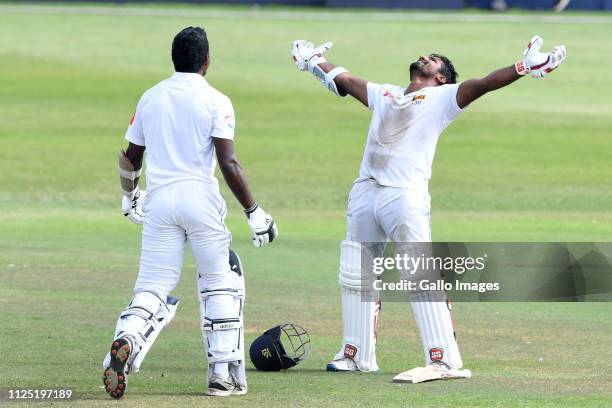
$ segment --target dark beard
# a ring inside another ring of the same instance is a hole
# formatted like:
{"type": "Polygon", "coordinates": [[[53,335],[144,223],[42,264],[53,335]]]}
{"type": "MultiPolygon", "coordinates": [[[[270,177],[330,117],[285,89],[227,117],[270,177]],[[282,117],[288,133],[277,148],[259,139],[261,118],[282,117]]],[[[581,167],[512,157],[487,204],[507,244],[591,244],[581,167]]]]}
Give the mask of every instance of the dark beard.
{"type": "Polygon", "coordinates": [[[420,64],[419,61],[414,61],[416,62],[411,63],[409,68],[410,76],[411,80],[415,75],[419,76],[423,76],[423,74],[420,68],[420,64]]]}

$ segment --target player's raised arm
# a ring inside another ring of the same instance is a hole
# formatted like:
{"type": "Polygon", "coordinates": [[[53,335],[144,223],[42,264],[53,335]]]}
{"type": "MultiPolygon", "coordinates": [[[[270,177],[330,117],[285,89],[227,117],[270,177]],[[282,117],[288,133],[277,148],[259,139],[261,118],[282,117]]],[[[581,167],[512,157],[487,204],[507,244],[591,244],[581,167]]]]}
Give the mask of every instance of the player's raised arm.
{"type": "Polygon", "coordinates": [[[278,235],[278,229],[272,217],[263,210],[255,201],[250,190],[242,168],[235,152],[234,140],[214,137],[213,139],[219,167],[227,184],[236,198],[243,207],[248,220],[248,223],[253,233],[253,243],[257,248],[273,241],[278,235]]]}
{"type": "Polygon", "coordinates": [[[534,36],[528,45],[524,52],[524,59],[518,61],[512,66],[499,69],[480,79],[472,79],[462,82],[459,87],[457,93],[457,103],[460,108],[463,108],[475,100],[487,93],[511,84],[523,76],[530,73],[535,78],[541,78],[555,69],[566,59],[566,51],[564,46],[560,46],[554,47],[550,53],[542,53],[539,51],[543,43],[542,37],[534,36]]]}
{"type": "Polygon", "coordinates": [[[344,97],[348,95],[352,96],[368,107],[367,88],[367,81],[353,75],[344,68],[330,63],[323,57],[324,53],[332,47],[332,43],[328,42],[316,48],[312,43],[304,40],[295,40],[292,45],[292,57],[297,67],[302,71],[309,71],[328,89],[336,95],[344,97]]]}

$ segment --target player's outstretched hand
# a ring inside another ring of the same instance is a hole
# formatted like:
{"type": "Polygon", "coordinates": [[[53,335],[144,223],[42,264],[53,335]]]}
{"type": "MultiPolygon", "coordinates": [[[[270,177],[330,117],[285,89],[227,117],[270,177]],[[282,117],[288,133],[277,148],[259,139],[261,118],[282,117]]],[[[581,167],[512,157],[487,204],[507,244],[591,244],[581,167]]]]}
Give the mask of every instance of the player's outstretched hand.
{"type": "Polygon", "coordinates": [[[325,61],[323,55],[334,45],[330,42],[327,42],[318,47],[315,48],[313,43],[305,40],[295,40],[292,44],[291,54],[294,62],[299,70],[303,71],[312,70],[312,64],[317,64],[325,61]]]}
{"type": "Polygon", "coordinates": [[[537,35],[532,38],[524,52],[524,59],[516,62],[515,66],[516,70],[519,75],[525,75],[530,73],[533,78],[541,78],[555,69],[566,59],[566,51],[565,46],[562,45],[554,47],[550,53],[542,53],[540,50],[543,44],[543,39],[537,35]]]}
{"type": "Polygon", "coordinates": [[[131,221],[136,224],[141,225],[143,224],[145,216],[142,206],[146,195],[146,191],[141,191],[138,187],[135,191],[131,200],[124,195],[122,199],[122,205],[123,215],[127,217],[131,221]]]}
{"type": "Polygon", "coordinates": [[[271,242],[278,236],[278,229],[272,217],[256,204],[252,209],[244,210],[248,219],[248,224],[253,233],[252,241],[254,246],[258,248],[271,242]]]}

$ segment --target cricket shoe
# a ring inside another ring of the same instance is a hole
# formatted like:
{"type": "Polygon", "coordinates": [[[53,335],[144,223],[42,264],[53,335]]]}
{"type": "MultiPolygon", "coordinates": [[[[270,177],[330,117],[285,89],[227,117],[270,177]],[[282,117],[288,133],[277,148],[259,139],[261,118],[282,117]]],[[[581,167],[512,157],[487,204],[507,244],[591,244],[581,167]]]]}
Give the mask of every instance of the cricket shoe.
{"type": "Polygon", "coordinates": [[[471,378],[471,371],[467,369],[453,369],[442,363],[435,363],[422,367],[418,367],[401,373],[393,378],[393,382],[404,383],[419,383],[427,381],[467,378],[471,378]]]}
{"type": "Polygon", "coordinates": [[[247,388],[244,386],[240,386],[236,381],[233,375],[230,372],[229,377],[225,378],[220,375],[215,374],[211,375],[208,385],[207,395],[212,396],[226,397],[233,395],[245,395],[247,392],[247,388]]]}
{"type": "Polygon", "coordinates": [[[331,372],[343,372],[360,371],[353,359],[345,357],[337,360],[333,360],[332,362],[328,363],[326,367],[326,371],[331,372]]]}
{"type": "Polygon", "coordinates": [[[103,376],[104,387],[107,393],[113,398],[118,399],[122,397],[126,390],[127,384],[127,369],[128,361],[133,351],[132,343],[128,337],[123,337],[113,341],[110,352],[110,362],[109,366],[105,368],[103,376]]]}

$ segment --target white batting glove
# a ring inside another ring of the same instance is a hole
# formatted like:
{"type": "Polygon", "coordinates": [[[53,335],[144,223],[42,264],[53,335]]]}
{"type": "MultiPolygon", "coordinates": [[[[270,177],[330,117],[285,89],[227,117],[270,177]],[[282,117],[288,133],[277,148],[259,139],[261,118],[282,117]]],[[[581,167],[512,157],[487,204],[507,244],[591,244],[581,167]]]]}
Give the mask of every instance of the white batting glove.
{"type": "Polygon", "coordinates": [[[312,72],[315,66],[326,61],[326,59],[322,56],[334,45],[330,42],[327,42],[318,47],[314,47],[313,43],[305,40],[295,40],[292,44],[291,54],[294,62],[299,70],[312,72]]]}
{"type": "Polygon", "coordinates": [[[248,220],[248,224],[253,233],[252,241],[254,246],[258,248],[272,242],[278,235],[278,229],[272,217],[256,204],[252,208],[244,210],[248,220]]]}
{"type": "Polygon", "coordinates": [[[554,49],[549,53],[543,53],[539,51],[543,44],[543,39],[537,35],[532,38],[524,52],[524,59],[516,62],[515,66],[516,70],[519,75],[525,75],[531,73],[532,78],[541,78],[555,69],[566,59],[566,50],[563,45],[552,48],[554,49]]]}
{"type": "Polygon", "coordinates": [[[141,225],[143,224],[145,218],[145,214],[142,208],[143,203],[146,195],[146,191],[141,191],[138,186],[132,195],[133,198],[131,199],[124,195],[122,199],[122,205],[123,215],[127,217],[131,221],[136,224],[141,225]]]}

